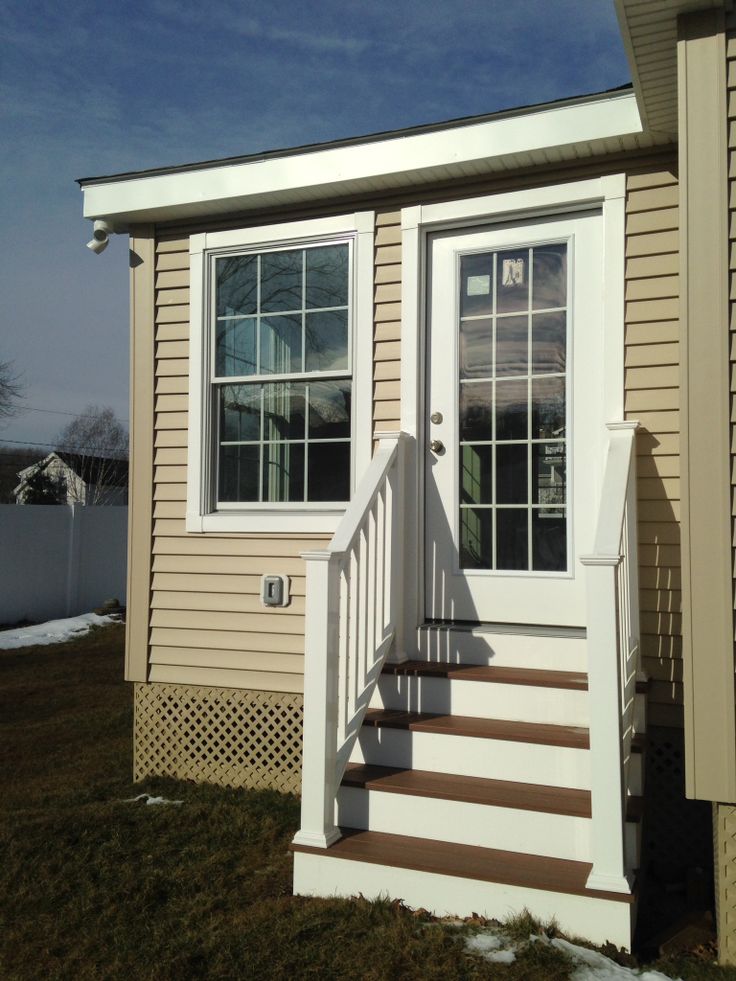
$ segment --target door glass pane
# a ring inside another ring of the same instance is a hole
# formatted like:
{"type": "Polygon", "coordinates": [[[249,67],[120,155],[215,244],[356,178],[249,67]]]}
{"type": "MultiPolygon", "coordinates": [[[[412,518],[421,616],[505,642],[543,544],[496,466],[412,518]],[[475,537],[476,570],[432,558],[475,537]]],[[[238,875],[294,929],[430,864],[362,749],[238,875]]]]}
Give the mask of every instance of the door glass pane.
{"type": "Polygon", "coordinates": [[[566,259],[567,247],[563,244],[536,246],[533,251],[533,301],[532,305],[534,309],[562,308],[566,306],[567,274],[567,264],[566,259]]]}
{"type": "Polygon", "coordinates": [[[567,566],[566,519],[564,511],[543,509],[532,510],[533,569],[541,571],[564,571],[567,566]]]}
{"type": "Polygon", "coordinates": [[[492,383],[487,383],[472,384],[462,384],[460,390],[460,422],[459,427],[461,440],[490,440],[492,436],[492,383]]]}
{"type": "Polygon", "coordinates": [[[514,251],[501,252],[497,254],[496,271],[496,286],[497,292],[496,313],[500,314],[527,311],[529,304],[529,249],[521,249],[514,251]]]}
{"type": "Polygon", "coordinates": [[[501,440],[526,440],[528,436],[527,420],[528,416],[528,385],[527,380],[521,381],[499,381],[496,386],[496,439],[501,440]]]}
{"type": "Polygon", "coordinates": [[[467,378],[490,377],[492,373],[493,341],[493,321],[489,319],[460,321],[460,378],[467,378]]]}
{"type": "Polygon", "coordinates": [[[482,315],[489,315],[492,311],[493,296],[492,289],[493,255],[486,253],[477,255],[467,255],[461,257],[460,275],[461,279],[460,312],[461,318],[482,315]]]}
{"type": "Polygon", "coordinates": [[[528,372],[528,317],[523,317],[498,318],[496,332],[496,376],[521,375],[527,376],[528,372]]]}
{"type": "Polygon", "coordinates": [[[460,513],[460,559],[461,567],[473,569],[491,569],[493,565],[493,511],[489,508],[463,508],[460,513]]]}
{"type": "Polygon", "coordinates": [[[528,513],[526,509],[519,509],[497,508],[496,512],[497,544],[496,568],[500,570],[521,570],[528,569],[528,540],[527,517],[528,513]]]}
{"type": "Polygon", "coordinates": [[[460,491],[460,497],[461,503],[470,504],[492,504],[492,471],[493,449],[491,445],[466,445],[461,446],[460,491]]]}
{"type": "Polygon", "coordinates": [[[461,568],[558,572],[567,568],[567,306],[567,247],[564,242],[460,256],[459,343],[459,446],[458,463],[460,559],[461,568]]]}

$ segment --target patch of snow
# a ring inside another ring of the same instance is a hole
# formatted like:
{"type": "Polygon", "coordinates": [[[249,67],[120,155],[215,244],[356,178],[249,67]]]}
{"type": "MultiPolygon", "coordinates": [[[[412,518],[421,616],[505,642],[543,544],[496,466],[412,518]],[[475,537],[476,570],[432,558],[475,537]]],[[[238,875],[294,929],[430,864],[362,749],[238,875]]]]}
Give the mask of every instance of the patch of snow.
{"type": "Polygon", "coordinates": [[[510,964],[514,962],[516,958],[515,947],[508,945],[508,940],[498,933],[489,931],[485,931],[466,938],[465,946],[468,951],[482,956],[486,960],[493,963],[510,964]]]}
{"type": "Polygon", "coordinates": [[[31,626],[0,631],[0,650],[11,650],[29,646],[57,644],[83,636],[88,632],[92,626],[102,626],[117,622],[114,618],[93,613],[87,613],[76,617],[49,621],[45,623],[31,626]]]}
{"type": "MultiPolygon", "coordinates": [[[[619,965],[600,952],[576,945],[559,938],[551,939],[545,936],[531,936],[529,940],[551,945],[567,954],[573,962],[574,968],[570,981],[682,981],[678,978],[672,978],[657,971],[640,971],[619,965]]],[[[506,964],[513,963],[516,958],[516,947],[510,943],[501,930],[488,928],[465,939],[465,947],[470,952],[478,955],[491,962],[506,964]]]]}
{"type": "Polygon", "coordinates": [[[185,802],[182,800],[169,800],[159,796],[155,797],[145,793],[143,793],[133,798],[124,799],[123,802],[136,802],[141,800],[145,800],[146,805],[160,805],[164,804],[175,805],[181,805],[185,802]]]}
{"type": "Polygon", "coordinates": [[[577,967],[571,977],[572,981],[630,981],[634,979],[641,981],[681,981],[656,971],[646,971],[642,972],[618,965],[600,952],[581,947],[559,938],[549,941],[545,938],[537,938],[545,941],[568,954],[577,967]]]}

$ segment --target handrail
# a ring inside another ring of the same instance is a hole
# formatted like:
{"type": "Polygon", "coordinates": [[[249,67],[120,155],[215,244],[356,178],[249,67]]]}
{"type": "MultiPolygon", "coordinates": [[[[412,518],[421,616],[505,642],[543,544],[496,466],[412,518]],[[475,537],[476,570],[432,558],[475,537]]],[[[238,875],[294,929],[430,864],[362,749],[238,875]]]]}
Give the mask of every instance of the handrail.
{"type": "Polygon", "coordinates": [[[377,433],[380,444],[329,545],[323,549],[301,553],[306,563],[305,666],[301,828],[293,840],[298,844],[326,848],[340,836],[335,821],[336,795],[366,711],[386,659],[399,633],[403,551],[398,533],[403,504],[405,442],[410,438],[403,433],[377,433]]]}
{"type": "Polygon", "coordinates": [[[588,887],[623,892],[630,891],[630,877],[625,846],[625,818],[630,759],[634,726],[634,709],[639,657],[638,569],[636,523],[636,472],[635,433],[639,423],[632,421],[608,424],[609,437],[593,551],[579,558],[587,573],[587,632],[590,727],[592,832],[591,839],[593,866],[587,883],[588,887]]]}

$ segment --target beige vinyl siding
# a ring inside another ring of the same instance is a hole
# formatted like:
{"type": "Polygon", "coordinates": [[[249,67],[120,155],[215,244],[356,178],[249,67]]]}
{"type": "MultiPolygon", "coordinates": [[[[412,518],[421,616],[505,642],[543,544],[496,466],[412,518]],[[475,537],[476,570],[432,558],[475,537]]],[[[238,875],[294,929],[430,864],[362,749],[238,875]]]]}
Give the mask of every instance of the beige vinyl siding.
{"type": "Polygon", "coordinates": [[[304,564],[298,553],[321,543],[324,538],[250,535],[188,535],[185,530],[187,447],[189,300],[189,237],[159,236],[156,251],[154,511],[149,653],[151,681],[269,691],[298,692],[303,689],[304,564]],[[291,576],[292,603],[285,609],[267,610],[260,603],[260,576],[271,571],[291,576]]]}
{"type": "Polygon", "coordinates": [[[373,411],[374,431],[398,430],[400,426],[400,395],[401,245],[401,210],[380,211],[376,211],[374,290],[374,370],[373,411]]]}
{"type": "Polygon", "coordinates": [[[642,423],[637,438],[638,496],[640,559],[640,596],[643,668],[650,677],[649,716],[651,725],[682,725],[682,645],[681,638],[679,394],[678,184],[672,168],[661,168],[631,175],[627,179],[625,371],[625,415],[642,423]]]}
{"type": "Polygon", "coordinates": [[[729,320],[730,342],[731,439],[732,561],[734,573],[734,609],[736,609],[736,13],[730,11],[726,16],[726,59],[727,81],[728,141],[729,257],[729,320]]]}

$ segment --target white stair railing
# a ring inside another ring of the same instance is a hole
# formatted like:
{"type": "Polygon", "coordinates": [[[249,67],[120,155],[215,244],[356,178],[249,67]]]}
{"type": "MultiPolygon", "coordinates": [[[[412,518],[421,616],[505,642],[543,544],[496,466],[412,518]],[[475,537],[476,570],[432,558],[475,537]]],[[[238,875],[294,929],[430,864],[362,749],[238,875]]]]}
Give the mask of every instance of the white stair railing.
{"type": "Polygon", "coordinates": [[[390,649],[400,651],[400,637],[403,560],[400,528],[403,512],[404,465],[406,433],[378,433],[379,446],[327,549],[301,553],[306,563],[305,660],[301,826],[293,843],[324,849],[341,836],[335,822],[335,797],[374,689],[390,649]]]}
{"type": "Polygon", "coordinates": [[[586,568],[588,676],[589,682],[592,828],[591,841],[593,865],[587,884],[589,888],[628,893],[632,882],[626,863],[624,835],[628,786],[628,773],[634,727],[634,709],[639,659],[639,629],[635,433],[639,423],[632,421],[608,424],[609,440],[593,553],[579,558],[586,568]]]}

